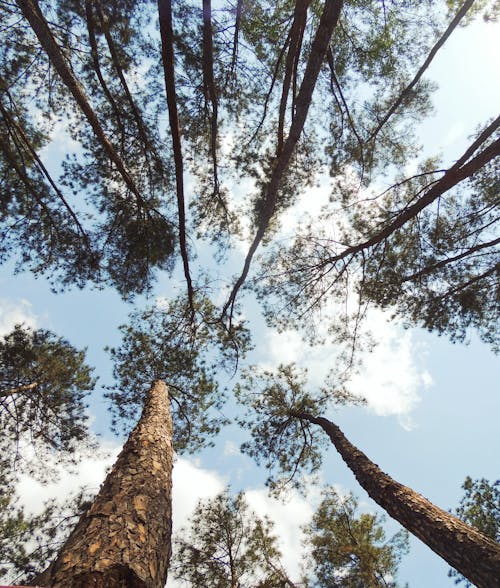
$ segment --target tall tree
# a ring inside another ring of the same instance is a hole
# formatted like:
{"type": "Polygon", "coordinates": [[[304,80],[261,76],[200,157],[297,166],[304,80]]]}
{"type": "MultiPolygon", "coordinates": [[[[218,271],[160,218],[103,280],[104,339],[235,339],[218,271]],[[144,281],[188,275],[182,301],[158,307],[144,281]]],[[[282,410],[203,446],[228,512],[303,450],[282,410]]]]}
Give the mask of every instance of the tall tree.
{"type": "Polygon", "coordinates": [[[199,502],[192,515],[189,528],[184,528],[174,542],[173,574],[176,579],[181,580],[194,587],[205,585],[215,588],[258,588],[271,587],[290,588],[294,586],[288,579],[280,562],[281,555],[277,545],[276,537],[272,533],[272,524],[270,520],[259,518],[249,507],[242,493],[232,497],[227,489],[213,498],[199,502]]]}
{"type": "Polygon", "coordinates": [[[22,465],[34,468],[40,473],[45,473],[50,469],[46,463],[49,459],[62,460],[75,460],[79,449],[90,443],[86,397],[94,388],[96,380],[92,376],[92,369],[85,364],[85,352],[77,350],[67,341],[46,330],[34,330],[18,324],[12,332],[0,339],[0,427],[2,431],[2,448],[12,456],[11,465],[15,470],[18,460],[22,465]],[[40,463],[31,456],[38,454],[47,458],[40,463]]]}
{"type": "MultiPolygon", "coordinates": [[[[113,285],[125,299],[150,291],[158,270],[172,272],[177,256],[182,264],[187,301],[172,300],[167,311],[138,311],[124,333],[124,344],[115,351],[117,384],[109,391],[118,420],[129,421],[143,402],[143,391],[153,378],[165,378],[171,387],[172,410],[176,424],[176,449],[201,447],[226,419],[217,413],[224,401],[212,367],[218,363],[202,347],[208,340],[224,360],[237,358],[249,339],[240,324],[236,305],[259,260],[256,252],[273,242],[283,213],[291,208],[306,189],[329,172],[333,179],[331,205],[322,217],[341,237],[327,238],[315,218],[288,248],[280,241],[267,250],[257,282],[271,322],[306,327],[321,306],[354,291],[363,305],[367,301],[396,309],[413,321],[460,339],[470,326],[477,327],[485,339],[495,343],[497,265],[494,167],[499,156],[498,119],[483,125],[467,150],[445,169],[434,161],[424,162],[415,177],[404,177],[405,164],[419,154],[413,127],[429,110],[431,85],[424,78],[429,66],[454,29],[477,13],[484,3],[467,1],[383,3],[376,0],[290,0],[223,3],[214,10],[210,2],[158,0],[158,4],[124,0],[105,5],[99,0],[0,0],[0,187],[0,262],[15,254],[17,268],[47,274],[57,290],[73,284],[113,285]],[[216,246],[215,260],[223,259],[246,228],[248,235],[242,269],[224,290],[225,300],[218,309],[208,300],[213,281],[205,278],[205,259],[195,261],[198,239],[216,246]],[[74,149],[59,166],[49,165],[51,136],[60,129],[74,149]],[[389,176],[390,188],[368,208],[363,193],[380,174],[389,176]],[[293,315],[294,324],[278,310],[277,301],[293,315]]],[[[305,438],[307,446],[294,461],[321,459],[309,421],[287,412],[274,434],[283,464],[305,438]],[[288,425],[299,433],[288,448],[280,443],[288,425]]],[[[315,403],[299,407],[312,418],[318,418],[315,403]]],[[[343,322],[336,316],[331,331],[343,322]]]]}
{"type": "Polygon", "coordinates": [[[486,588],[498,585],[498,571],[500,567],[500,545],[489,537],[433,504],[412,489],[398,482],[385,473],[346,438],[337,425],[322,416],[317,416],[324,407],[320,401],[304,391],[302,382],[291,366],[282,366],[276,374],[249,374],[244,386],[239,391],[239,397],[251,408],[245,425],[251,430],[252,440],[244,445],[243,449],[269,468],[276,467],[290,480],[303,468],[318,469],[321,458],[316,442],[316,433],[311,430],[311,425],[319,427],[327,436],[369,496],[396,520],[480,588],[486,588]]]}
{"type": "Polygon", "coordinates": [[[163,588],[166,581],[171,548],[171,477],[173,462],[172,428],[167,387],[163,382],[157,381],[152,384],[145,400],[143,414],[124,446],[114,465],[89,509],[82,517],[59,552],[57,557],[44,572],[35,579],[37,584],[61,588],[163,588]]]}
{"type": "Polygon", "coordinates": [[[351,494],[344,496],[338,494],[332,486],[323,490],[323,497],[309,525],[305,527],[306,537],[305,546],[311,549],[311,566],[307,568],[314,572],[311,587],[322,588],[356,588],[360,586],[367,588],[397,588],[395,579],[400,557],[408,551],[408,534],[404,531],[399,532],[387,541],[382,524],[384,519],[378,515],[363,513],[357,516],[358,500],[351,494]]]}

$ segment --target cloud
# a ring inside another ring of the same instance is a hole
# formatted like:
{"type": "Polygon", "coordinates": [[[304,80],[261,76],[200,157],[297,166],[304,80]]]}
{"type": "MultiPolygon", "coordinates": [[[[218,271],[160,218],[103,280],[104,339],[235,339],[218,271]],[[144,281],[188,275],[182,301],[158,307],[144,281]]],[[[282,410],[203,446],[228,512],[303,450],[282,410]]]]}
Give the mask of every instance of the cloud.
{"type": "Polygon", "coordinates": [[[98,457],[83,458],[75,471],[68,471],[56,467],[57,474],[57,480],[51,483],[43,484],[28,476],[21,476],[17,489],[21,504],[30,512],[34,514],[40,513],[43,509],[44,502],[50,499],[55,498],[62,501],[79,490],[82,486],[86,486],[92,491],[97,492],[106,475],[107,471],[114,463],[122,446],[108,442],[101,445],[101,449],[98,453],[98,457]]]}
{"type": "Polygon", "coordinates": [[[240,450],[238,445],[232,441],[226,440],[228,441],[225,441],[223,452],[224,456],[240,456],[241,454],[240,450]]]}
{"type": "Polygon", "coordinates": [[[224,478],[214,471],[207,470],[197,466],[192,462],[182,458],[176,458],[173,470],[173,526],[174,532],[189,522],[190,516],[197,503],[201,499],[206,499],[214,496],[222,491],[226,484],[224,478]]]}
{"type": "Polygon", "coordinates": [[[303,551],[301,527],[309,522],[314,510],[311,503],[315,504],[315,500],[306,499],[296,492],[291,492],[288,500],[284,503],[269,496],[266,489],[260,488],[245,492],[246,498],[252,510],[260,517],[268,516],[274,523],[274,533],[278,538],[279,545],[282,555],[283,566],[292,581],[300,580],[300,565],[303,551]]]}
{"type": "MultiPolygon", "coordinates": [[[[362,361],[358,372],[352,375],[347,384],[347,389],[355,395],[365,398],[369,409],[379,416],[397,416],[401,425],[406,429],[413,429],[411,414],[420,401],[420,392],[432,386],[432,376],[425,367],[426,350],[423,345],[416,342],[413,334],[396,322],[388,320],[389,314],[377,309],[369,309],[365,322],[360,327],[358,339],[367,341],[369,336],[374,343],[372,351],[361,351],[358,357],[362,361]]],[[[280,332],[270,329],[265,334],[265,360],[259,364],[263,369],[271,369],[279,364],[295,363],[300,367],[308,369],[308,384],[312,389],[323,386],[327,376],[338,360],[341,348],[339,344],[327,340],[321,345],[313,347],[305,343],[297,331],[288,331],[280,332]]],[[[326,335],[327,321],[320,328],[326,331],[319,336],[326,335]]]]}
{"type": "Polygon", "coordinates": [[[33,328],[37,328],[39,320],[33,311],[31,303],[24,299],[14,301],[7,299],[0,298],[0,336],[4,336],[11,332],[16,324],[23,324],[33,328]]]}
{"type": "Polygon", "coordinates": [[[425,348],[415,342],[411,332],[394,323],[389,323],[383,311],[373,310],[369,313],[368,327],[376,339],[376,345],[372,351],[364,353],[361,369],[349,382],[349,391],[366,399],[369,407],[375,414],[383,416],[396,415],[404,428],[409,429],[413,428],[411,413],[420,401],[420,391],[432,386],[432,377],[424,366],[425,348]]]}

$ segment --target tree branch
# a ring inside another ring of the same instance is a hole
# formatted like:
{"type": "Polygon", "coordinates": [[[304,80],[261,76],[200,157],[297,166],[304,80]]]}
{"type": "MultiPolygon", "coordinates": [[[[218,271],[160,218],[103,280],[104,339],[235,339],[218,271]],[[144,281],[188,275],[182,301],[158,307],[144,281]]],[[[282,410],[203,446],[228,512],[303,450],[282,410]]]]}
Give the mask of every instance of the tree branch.
{"type": "MultiPolygon", "coordinates": [[[[351,255],[354,255],[362,251],[380,243],[401,227],[438,198],[464,180],[472,175],[493,159],[500,155],[500,139],[498,139],[467,163],[461,167],[457,167],[458,162],[447,171],[442,178],[435,182],[427,192],[412,205],[403,210],[391,223],[372,237],[361,243],[351,246],[347,248],[339,254],[331,257],[315,266],[317,269],[322,268],[326,265],[335,263],[351,255]]],[[[459,161],[463,161],[463,156],[459,161]]]]}
{"type": "Polygon", "coordinates": [[[399,96],[395,102],[387,112],[383,118],[372,132],[367,141],[368,142],[373,140],[392,115],[396,112],[399,107],[410,94],[412,90],[419,81],[431,63],[438,51],[444,44],[454,30],[465,16],[474,3],[474,0],[466,0],[453,19],[446,30],[431,50],[426,59],[412,80],[399,96]]]}
{"type": "Polygon", "coordinates": [[[39,386],[39,382],[34,382],[34,383],[23,385],[8,389],[4,390],[0,390],[0,398],[5,398],[19,393],[31,391],[39,386]]]}
{"type": "Polygon", "coordinates": [[[134,195],[140,205],[145,207],[145,202],[133,179],[127,170],[123,161],[106,135],[81,85],[70,68],[45,19],[39,7],[37,0],[16,0],[17,4],[30,24],[42,47],[64,83],[73,96],[76,102],[92,128],[96,137],[109,158],[115,165],[127,186],[134,195]]]}

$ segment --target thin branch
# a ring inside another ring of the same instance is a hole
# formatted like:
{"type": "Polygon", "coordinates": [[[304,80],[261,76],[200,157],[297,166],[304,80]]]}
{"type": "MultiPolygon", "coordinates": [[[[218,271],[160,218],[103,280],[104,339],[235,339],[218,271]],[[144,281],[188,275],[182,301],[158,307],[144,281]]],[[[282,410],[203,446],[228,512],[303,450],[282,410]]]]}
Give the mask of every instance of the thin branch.
{"type": "Polygon", "coordinates": [[[279,109],[277,150],[276,151],[278,157],[283,149],[285,116],[289,93],[295,66],[298,61],[300,48],[304,32],[309,0],[295,0],[294,17],[290,32],[290,40],[289,47],[285,64],[285,72],[279,109]]]}
{"type": "Polygon", "coordinates": [[[454,262],[469,256],[476,252],[486,248],[493,247],[500,243],[500,237],[485,243],[481,243],[468,249],[460,254],[442,260],[430,266],[428,266],[417,272],[408,276],[402,278],[401,281],[403,283],[408,281],[412,281],[424,275],[432,272],[454,262]]]}
{"type": "Polygon", "coordinates": [[[40,43],[63,82],[71,93],[83,114],[92,128],[96,137],[109,158],[115,165],[127,186],[134,195],[141,206],[146,205],[131,175],[127,170],[123,161],[106,135],[85,93],[83,88],[70,67],[61,49],[57,43],[39,7],[37,0],[15,0],[31,26],[40,43]]]}
{"type": "Polygon", "coordinates": [[[392,234],[438,198],[464,180],[472,175],[496,157],[500,156],[500,140],[499,138],[467,163],[461,167],[453,166],[436,182],[432,186],[427,192],[412,205],[403,210],[391,223],[372,237],[361,243],[349,247],[340,253],[325,260],[316,266],[318,269],[328,264],[332,264],[351,255],[356,254],[377,244],[388,238],[392,234]]]}
{"type": "Polygon", "coordinates": [[[474,3],[474,0],[466,0],[453,19],[446,30],[431,50],[426,59],[412,80],[399,96],[395,102],[388,111],[371,134],[367,141],[368,142],[373,140],[392,115],[396,112],[399,107],[410,94],[412,90],[419,81],[431,63],[438,51],[444,44],[454,30],[465,16],[474,3]]]}
{"type": "Polygon", "coordinates": [[[233,75],[236,68],[238,55],[239,35],[241,22],[241,18],[243,9],[243,0],[237,0],[235,20],[235,26],[233,40],[233,48],[231,62],[230,71],[233,75]]]}
{"type": "Polygon", "coordinates": [[[94,69],[102,89],[112,109],[115,116],[122,140],[122,147],[125,140],[125,130],[118,106],[111,93],[103,76],[100,65],[99,54],[95,32],[92,4],[92,0],[85,0],[86,19],[89,41],[94,69]]]}
{"type": "MultiPolygon", "coordinates": [[[[65,197],[41,160],[23,129],[4,108],[0,99],[0,111],[7,125],[13,127],[19,135],[24,145],[27,149],[29,153],[33,158],[42,174],[47,180],[66,209],[75,222],[77,228],[84,240],[88,252],[92,255],[92,249],[88,235],[81,224],[76,214],[67,201],[65,197]]],[[[11,129],[9,127],[9,133],[14,141],[17,142],[11,129]]],[[[5,91],[11,100],[10,93],[6,89],[5,91]]],[[[0,76],[0,85],[3,81],[0,76]]]]}

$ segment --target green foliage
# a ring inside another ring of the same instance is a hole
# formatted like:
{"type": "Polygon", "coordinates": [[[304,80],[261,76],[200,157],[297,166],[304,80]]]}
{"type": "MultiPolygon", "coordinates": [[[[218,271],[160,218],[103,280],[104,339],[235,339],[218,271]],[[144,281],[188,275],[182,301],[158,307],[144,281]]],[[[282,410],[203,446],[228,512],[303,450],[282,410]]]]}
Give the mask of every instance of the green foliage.
{"type": "MultiPolygon", "coordinates": [[[[456,508],[454,514],[467,523],[498,542],[500,542],[500,479],[492,483],[483,478],[474,480],[467,476],[461,488],[465,491],[460,503],[460,506],[456,508]]],[[[455,578],[455,584],[463,583],[467,588],[473,585],[453,568],[448,572],[448,576],[455,578]]]]}
{"type": "Polygon", "coordinates": [[[132,70],[147,62],[154,45],[147,32],[151,14],[142,3],[125,1],[104,8],[96,1],[85,3],[62,0],[53,4],[54,35],[83,90],[89,95],[101,128],[129,172],[129,183],[108,160],[109,154],[90,128],[59,75],[52,70],[48,56],[40,47],[38,39],[28,28],[19,8],[3,3],[0,7],[2,22],[0,49],[0,171],[2,179],[2,203],[0,219],[0,262],[16,253],[17,268],[47,274],[57,290],[74,283],[82,288],[87,282],[111,284],[126,298],[151,289],[155,269],[172,270],[175,245],[170,164],[161,144],[158,125],[158,93],[132,76],[132,70]],[[54,134],[64,137],[70,148],[58,169],[48,164],[43,149],[48,149],[54,134]]]}
{"type": "Polygon", "coordinates": [[[396,588],[395,576],[401,556],[408,552],[408,533],[405,529],[400,531],[387,541],[383,527],[384,517],[365,513],[357,514],[358,502],[352,495],[340,496],[331,486],[323,491],[323,499],[315,513],[311,523],[305,527],[306,539],[305,544],[310,550],[310,564],[307,568],[312,570],[312,588],[396,588]]]}
{"type": "Polygon", "coordinates": [[[182,529],[174,542],[172,572],[175,578],[193,587],[208,586],[215,588],[233,588],[237,587],[256,588],[285,588],[290,585],[281,567],[280,560],[281,555],[277,545],[277,538],[272,534],[273,524],[268,518],[261,519],[250,509],[242,493],[231,498],[228,489],[213,498],[199,502],[192,516],[189,529],[182,529]]]}
{"type": "MultiPolygon", "coordinates": [[[[463,341],[472,328],[497,352],[500,345],[499,333],[496,325],[499,314],[498,272],[499,268],[498,240],[495,229],[498,222],[499,162],[494,160],[471,176],[461,187],[426,209],[396,232],[379,247],[374,248],[363,267],[364,272],[363,281],[360,287],[362,296],[393,312],[411,324],[416,324],[436,333],[448,335],[452,341],[463,341]]],[[[431,173],[432,161],[420,171],[421,175],[393,190],[382,204],[388,218],[401,206],[411,202],[415,194],[425,190],[437,176],[431,173]]],[[[368,222],[358,218],[357,229],[366,234],[368,222]]],[[[381,222],[380,217],[369,222],[381,222]]],[[[500,136],[497,131],[492,139],[500,136]]],[[[488,141],[482,148],[492,143],[488,141]]]]}
{"type": "Polygon", "coordinates": [[[219,369],[234,371],[239,357],[245,353],[249,345],[249,335],[243,324],[235,323],[229,332],[218,319],[215,307],[208,299],[197,296],[195,306],[195,313],[193,317],[188,302],[182,298],[133,314],[130,325],[120,327],[124,338],[119,348],[109,350],[114,363],[114,375],[117,382],[106,395],[111,399],[115,426],[120,418],[127,429],[131,421],[135,425],[137,412],[142,406],[145,393],[154,379],[162,379],[168,386],[174,423],[174,444],[176,451],[194,451],[209,442],[208,437],[215,435],[227,420],[220,411],[225,401],[225,392],[220,386],[216,376],[219,369]]]}
{"type": "MultiPolygon", "coordinates": [[[[266,255],[263,274],[258,287],[270,323],[279,327],[298,326],[314,338],[313,326],[316,319],[341,341],[348,341],[352,333],[357,336],[358,319],[371,302],[410,325],[417,325],[460,342],[464,341],[473,329],[497,352],[500,344],[497,324],[499,313],[499,259],[496,229],[498,222],[499,162],[496,156],[388,234],[383,231],[441,181],[445,172],[434,158],[425,161],[411,178],[400,174],[388,189],[360,200],[358,178],[348,174],[337,180],[331,206],[325,207],[320,219],[306,217],[288,248],[276,244],[266,255]],[[352,310],[350,314],[342,309],[342,305],[352,310]]],[[[499,139],[498,122],[492,122],[474,134],[475,147],[466,159],[485,153],[499,139]]]]}
{"type": "Polygon", "coordinates": [[[95,387],[95,379],[91,376],[92,370],[85,363],[85,352],[76,350],[69,342],[44,329],[34,330],[18,325],[0,341],[0,428],[2,432],[1,446],[11,457],[11,465],[15,467],[19,461],[30,468],[38,468],[41,475],[46,474],[49,468],[43,459],[77,460],[77,453],[90,443],[85,398],[95,387]]]}
{"type": "Polygon", "coordinates": [[[252,368],[242,375],[242,383],[236,388],[236,398],[246,409],[246,413],[238,422],[246,430],[250,431],[251,439],[242,445],[242,451],[250,456],[259,464],[263,464],[270,473],[267,483],[274,491],[279,492],[289,483],[298,488],[303,487],[305,474],[314,474],[320,467],[322,460],[322,451],[328,441],[320,429],[296,417],[303,412],[316,416],[323,413],[332,404],[361,403],[360,399],[350,395],[342,388],[325,388],[314,394],[306,392],[307,379],[305,371],[301,371],[293,365],[280,365],[275,372],[252,368]]]}

